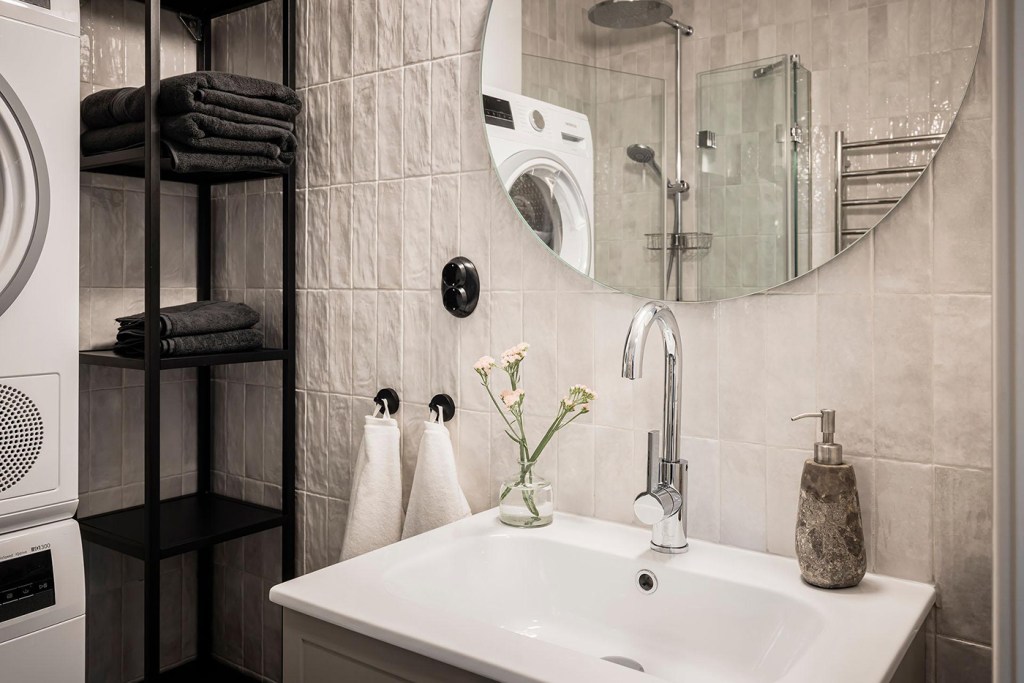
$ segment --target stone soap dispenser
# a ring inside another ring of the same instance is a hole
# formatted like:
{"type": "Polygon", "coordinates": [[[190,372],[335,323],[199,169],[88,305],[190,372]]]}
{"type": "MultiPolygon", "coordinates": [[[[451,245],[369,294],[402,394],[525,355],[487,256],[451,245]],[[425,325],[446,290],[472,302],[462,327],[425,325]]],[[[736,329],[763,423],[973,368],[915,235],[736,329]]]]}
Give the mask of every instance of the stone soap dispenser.
{"type": "Polygon", "coordinates": [[[822,440],[814,445],[814,458],[805,462],[802,474],[796,530],[796,553],[803,579],[809,584],[823,588],[832,589],[856,586],[866,574],[866,559],[863,527],[855,473],[852,465],[844,464],[841,445],[834,442],[835,426],[835,410],[825,409],[818,412],[798,415],[791,419],[815,418],[821,420],[822,440]]]}

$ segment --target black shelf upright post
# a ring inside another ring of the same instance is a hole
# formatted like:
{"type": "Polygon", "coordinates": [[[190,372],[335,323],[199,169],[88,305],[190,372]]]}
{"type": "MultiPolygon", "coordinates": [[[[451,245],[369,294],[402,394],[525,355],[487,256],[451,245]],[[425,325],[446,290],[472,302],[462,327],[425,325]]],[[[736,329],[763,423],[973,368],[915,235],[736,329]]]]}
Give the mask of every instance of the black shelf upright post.
{"type": "MultiPolygon", "coordinates": [[[[215,420],[213,394],[212,367],[196,368],[197,414],[197,492],[202,495],[212,494],[213,440],[215,420]]],[[[198,661],[207,661],[211,658],[213,629],[214,560],[212,547],[204,547],[197,552],[196,563],[197,603],[195,607],[197,616],[196,654],[198,661]]],[[[196,269],[197,300],[213,299],[212,260],[213,241],[212,224],[212,186],[208,181],[197,185],[196,269]]],[[[200,40],[196,44],[196,70],[208,70],[212,68],[212,19],[208,16],[201,18],[200,40]]]]}
{"type": "Polygon", "coordinates": [[[144,277],[145,281],[144,392],[144,488],[146,543],[144,566],[144,672],[146,681],[155,681],[159,674],[160,652],[160,532],[161,528],[160,501],[160,318],[160,256],[161,136],[157,105],[159,96],[161,63],[160,46],[161,25],[160,0],[145,0],[145,175],[144,184],[145,238],[144,277]]]}
{"type": "MultiPolygon", "coordinates": [[[[281,579],[285,581],[295,577],[295,466],[296,414],[295,401],[296,379],[296,193],[297,178],[293,167],[285,175],[282,181],[283,252],[282,257],[282,301],[283,341],[287,354],[282,363],[282,509],[285,519],[282,529],[281,579]]],[[[296,84],[296,47],[295,42],[296,0],[282,0],[282,48],[284,84],[294,89],[296,84]]]]}

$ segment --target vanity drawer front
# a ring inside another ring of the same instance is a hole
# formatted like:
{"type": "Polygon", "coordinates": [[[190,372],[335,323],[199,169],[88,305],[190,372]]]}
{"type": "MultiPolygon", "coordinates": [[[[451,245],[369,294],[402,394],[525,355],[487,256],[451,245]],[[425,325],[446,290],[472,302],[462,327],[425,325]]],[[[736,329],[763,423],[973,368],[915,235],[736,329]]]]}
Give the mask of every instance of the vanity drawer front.
{"type": "Polygon", "coordinates": [[[291,610],[284,609],[284,683],[496,683],[491,679],[487,679],[440,662],[291,610]]]}

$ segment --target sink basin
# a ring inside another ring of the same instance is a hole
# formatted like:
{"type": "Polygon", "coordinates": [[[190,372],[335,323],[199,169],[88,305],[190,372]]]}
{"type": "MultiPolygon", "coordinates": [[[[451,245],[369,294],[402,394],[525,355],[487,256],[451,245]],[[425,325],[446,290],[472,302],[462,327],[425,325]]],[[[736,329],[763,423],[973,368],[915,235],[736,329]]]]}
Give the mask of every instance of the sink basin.
{"type": "Polygon", "coordinates": [[[759,683],[827,680],[836,683],[885,683],[893,675],[934,602],[933,586],[869,574],[857,588],[835,591],[818,590],[802,582],[795,560],[693,540],[686,555],[662,555],[648,550],[649,530],[560,513],[549,528],[523,530],[503,526],[494,510],[274,587],[270,599],[281,606],[498,681],[665,681],[673,683],[759,683]],[[642,666],[645,674],[622,664],[642,666]]]}

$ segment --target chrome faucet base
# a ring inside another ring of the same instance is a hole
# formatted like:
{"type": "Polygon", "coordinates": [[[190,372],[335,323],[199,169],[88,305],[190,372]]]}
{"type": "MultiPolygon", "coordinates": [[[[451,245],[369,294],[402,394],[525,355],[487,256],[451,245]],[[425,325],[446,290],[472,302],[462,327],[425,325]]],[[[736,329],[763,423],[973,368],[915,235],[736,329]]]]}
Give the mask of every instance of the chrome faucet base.
{"type": "Polygon", "coordinates": [[[668,514],[659,521],[652,525],[652,546],[659,548],[670,548],[679,553],[688,547],[687,524],[688,464],[686,460],[680,460],[672,462],[661,461],[659,469],[660,486],[676,493],[675,499],[679,503],[672,507],[668,514]]]}
{"type": "Polygon", "coordinates": [[[680,547],[675,547],[659,545],[652,541],[649,545],[653,551],[665,554],[683,554],[689,551],[689,544],[680,547]]]}

